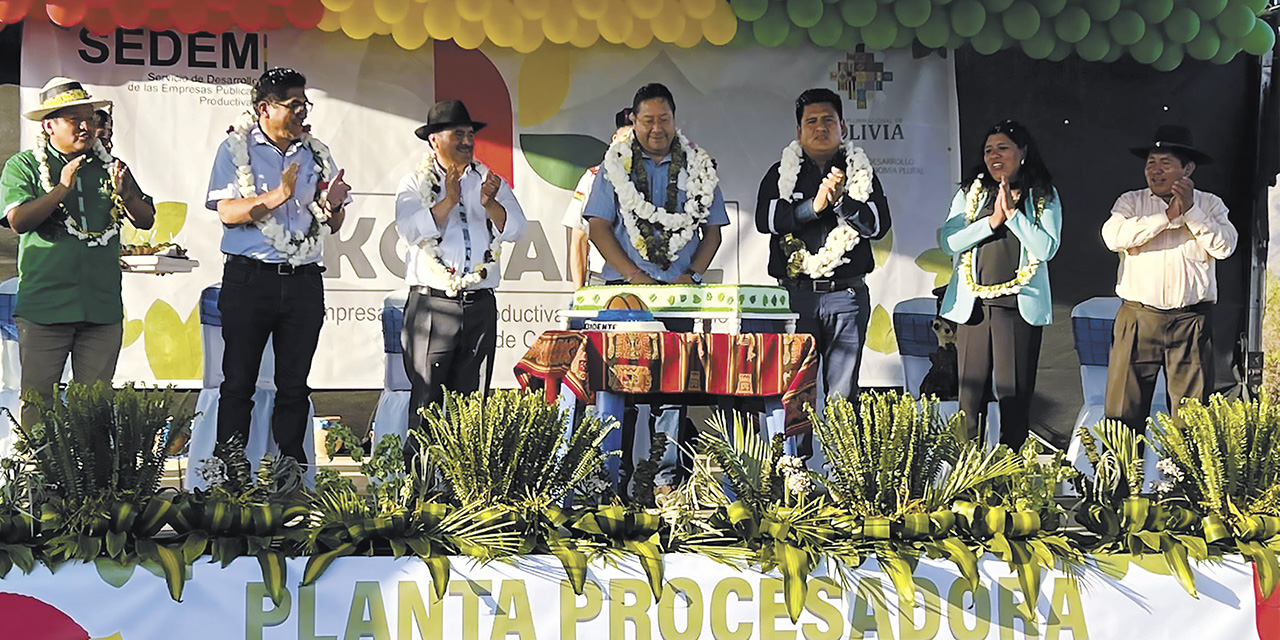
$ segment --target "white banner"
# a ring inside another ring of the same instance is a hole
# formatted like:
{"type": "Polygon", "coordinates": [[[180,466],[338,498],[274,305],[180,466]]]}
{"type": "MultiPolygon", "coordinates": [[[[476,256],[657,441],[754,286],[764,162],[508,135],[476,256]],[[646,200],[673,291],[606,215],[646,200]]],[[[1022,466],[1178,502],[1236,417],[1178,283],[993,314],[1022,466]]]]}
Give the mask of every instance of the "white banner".
{"type": "MultiPolygon", "coordinates": [[[[55,576],[41,565],[29,576],[14,570],[0,582],[0,637],[29,628],[38,619],[49,638],[112,638],[118,640],[331,640],[548,639],[675,640],[822,639],[1009,640],[1031,638],[1086,640],[1128,640],[1132,638],[1257,638],[1251,568],[1237,559],[1196,567],[1197,600],[1182,590],[1172,576],[1153,573],[1125,559],[1113,559],[1105,572],[1089,567],[1077,581],[1057,571],[1044,572],[1033,620],[1021,613],[1023,594],[1006,564],[989,556],[979,563],[981,586],[973,591],[950,563],[922,559],[915,571],[917,607],[901,609],[891,583],[870,561],[844,579],[829,579],[821,567],[809,578],[804,612],[795,624],[788,618],[779,574],[733,570],[698,555],[667,555],[663,598],[655,603],[643,570],[632,560],[589,568],[584,596],[574,595],[556,558],[537,555],[481,567],[455,557],[446,596],[436,601],[427,567],[417,559],[340,558],[312,586],[300,588],[297,583],[306,563],[302,557],[288,562],[288,595],[277,607],[266,595],[256,559],[240,558],[224,569],[203,560],[195,565],[180,603],[170,600],[164,580],[139,567],[129,575],[78,564],[62,567],[55,576]]],[[[1148,555],[1141,565],[1154,568],[1164,561],[1148,555]]]]}
{"type": "MultiPolygon", "coordinates": [[[[403,289],[401,251],[393,225],[393,194],[400,177],[411,171],[426,148],[412,133],[438,96],[465,98],[474,117],[491,122],[488,134],[511,132],[507,143],[478,146],[479,157],[509,179],[532,225],[524,238],[504,254],[495,386],[515,386],[511,368],[541,331],[558,327],[571,296],[566,265],[566,232],[559,222],[581,170],[598,161],[613,129],[613,116],[645,82],[664,82],[676,95],[678,127],[716,158],[732,224],[712,267],[724,282],[773,284],[765,271],[766,237],[754,230],[754,202],[760,179],[795,133],[794,98],[807,87],[829,87],[844,95],[850,135],[867,149],[887,192],[894,220],[892,235],[874,245],[878,268],[869,279],[874,309],[862,374],[863,386],[902,384],[891,322],[893,305],[903,299],[928,294],[949,264],[936,250],[936,234],[959,178],[954,64],[935,52],[916,60],[910,50],[840,52],[809,47],[774,49],[656,45],[640,51],[607,46],[584,50],[546,46],[529,55],[496,49],[466,52],[447,42],[405,52],[387,38],[356,40],[319,30],[219,35],[120,30],[105,38],[36,21],[23,30],[22,109],[35,104],[37,88],[54,75],[77,77],[96,95],[115,101],[115,152],[132,166],[143,188],[161,204],[157,229],[142,239],[178,241],[203,265],[193,273],[162,277],[126,274],[124,296],[128,325],[116,379],[200,386],[199,301],[202,289],[221,280],[220,224],[203,204],[212,158],[230,123],[248,104],[249,83],[267,66],[293,65],[308,75],[308,96],[317,106],[307,121],[330,148],[356,192],[344,226],[325,248],[327,319],[309,382],[316,388],[381,388],[383,383],[381,310],[384,296],[403,289]]],[[[32,146],[38,127],[23,122],[23,145],[32,146]]]]}

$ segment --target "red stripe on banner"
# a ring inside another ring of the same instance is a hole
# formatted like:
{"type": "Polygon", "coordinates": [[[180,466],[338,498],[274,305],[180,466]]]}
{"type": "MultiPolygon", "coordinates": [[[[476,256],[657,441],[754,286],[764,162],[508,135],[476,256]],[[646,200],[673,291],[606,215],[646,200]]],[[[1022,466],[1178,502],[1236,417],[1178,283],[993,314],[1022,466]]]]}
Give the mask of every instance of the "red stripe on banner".
{"type": "Polygon", "coordinates": [[[510,94],[500,73],[493,64],[481,51],[463,49],[450,40],[436,40],[434,44],[435,96],[436,101],[454,99],[463,100],[473,120],[487,123],[486,127],[476,134],[475,156],[514,187],[513,152],[514,128],[510,94]]]}
{"type": "Polygon", "coordinates": [[[1259,640],[1280,640],[1280,588],[1275,589],[1268,598],[1263,598],[1257,574],[1256,566],[1250,563],[1253,573],[1253,580],[1256,606],[1256,623],[1259,640]]]}

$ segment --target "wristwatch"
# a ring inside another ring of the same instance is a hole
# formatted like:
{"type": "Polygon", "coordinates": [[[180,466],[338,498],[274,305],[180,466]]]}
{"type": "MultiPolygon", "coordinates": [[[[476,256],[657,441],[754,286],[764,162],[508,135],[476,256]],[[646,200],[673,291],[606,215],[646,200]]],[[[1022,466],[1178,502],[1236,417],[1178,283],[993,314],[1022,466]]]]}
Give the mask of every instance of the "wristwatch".
{"type": "Polygon", "coordinates": [[[704,282],[702,274],[695,271],[689,270],[688,274],[693,283],[697,285],[702,285],[704,282]]]}

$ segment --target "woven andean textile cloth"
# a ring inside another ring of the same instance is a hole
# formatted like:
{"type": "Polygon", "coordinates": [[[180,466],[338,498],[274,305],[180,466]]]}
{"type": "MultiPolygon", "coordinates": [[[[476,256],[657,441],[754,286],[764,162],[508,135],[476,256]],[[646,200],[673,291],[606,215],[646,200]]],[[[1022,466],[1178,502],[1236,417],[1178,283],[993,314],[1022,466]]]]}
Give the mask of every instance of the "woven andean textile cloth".
{"type": "Polygon", "coordinates": [[[549,331],[542,334],[515,367],[515,375],[522,388],[544,384],[547,401],[555,401],[562,381],[581,400],[593,403],[596,390],[628,394],[670,394],[693,393],[749,397],[780,396],[786,415],[786,435],[795,435],[812,429],[805,405],[815,405],[818,358],[813,337],[807,334],[715,334],[658,332],[549,331]]]}

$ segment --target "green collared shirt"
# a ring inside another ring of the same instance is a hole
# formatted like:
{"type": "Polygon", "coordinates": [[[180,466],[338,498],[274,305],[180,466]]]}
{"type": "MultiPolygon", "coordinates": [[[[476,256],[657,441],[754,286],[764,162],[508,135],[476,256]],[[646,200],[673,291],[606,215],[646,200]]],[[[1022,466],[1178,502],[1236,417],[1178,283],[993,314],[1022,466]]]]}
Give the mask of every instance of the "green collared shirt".
{"type": "MultiPolygon", "coordinates": [[[[77,173],[76,183],[63,201],[63,206],[35,230],[20,234],[18,263],[19,285],[14,315],[35,323],[48,324],[82,322],[109,324],[123,321],[119,235],[102,246],[92,247],[67,232],[63,224],[63,213],[74,217],[82,230],[99,231],[110,225],[112,206],[107,168],[92,153],[77,173]]],[[[0,176],[0,199],[5,217],[0,218],[0,225],[8,227],[8,213],[15,207],[43,196],[38,164],[32,151],[23,151],[8,159],[0,176]]],[[[68,159],[50,145],[47,156],[51,178],[56,180],[68,159]]],[[[142,198],[150,204],[152,198],[142,193],[142,198]]]]}

